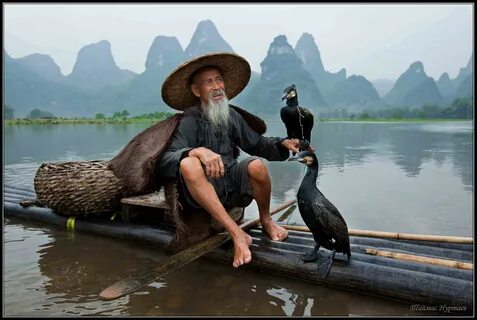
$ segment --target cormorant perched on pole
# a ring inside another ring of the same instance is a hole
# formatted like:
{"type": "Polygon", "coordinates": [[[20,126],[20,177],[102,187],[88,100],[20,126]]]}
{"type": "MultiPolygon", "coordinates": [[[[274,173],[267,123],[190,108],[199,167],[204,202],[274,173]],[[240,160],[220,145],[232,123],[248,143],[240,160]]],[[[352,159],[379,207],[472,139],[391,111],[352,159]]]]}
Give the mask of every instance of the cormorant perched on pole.
{"type": "MultiPolygon", "coordinates": [[[[347,224],[336,207],[319,191],[316,185],[319,163],[315,153],[308,151],[301,151],[295,156],[288,159],[290,161],[297,161],[307,166],[307,171],[299,188],[297,195],[297,200],[300,213],[305,223],[313,235],[316,244],[313,250],[304,256],[304,261],[309,262],[316,261],[319,256],[318,251],[321,246],[332,251],[329,264],[323,279],[327,276],[331,268],[336,251],[347,255],[349,261],[351,254],[347,224]]],[[[324,263],[318,267],[319,269],[324,263]]]]}
{"type": "Polygon", "coordinates": [[[301,144],[303,145],[303,150],[307,150],[311,151],[313,149],[309,149],[311,141],[311,133],[314,123],[314,118],[312,113],[306,108],[299,106],[297,91],[294,83],[292,85],[284,89],[284,95],[282,96],[282,100],[286,100],[286,106],[282,107],[280,111],[280,116],[286,127],[288,138],[294,138],[304,140],[301,144]]]}

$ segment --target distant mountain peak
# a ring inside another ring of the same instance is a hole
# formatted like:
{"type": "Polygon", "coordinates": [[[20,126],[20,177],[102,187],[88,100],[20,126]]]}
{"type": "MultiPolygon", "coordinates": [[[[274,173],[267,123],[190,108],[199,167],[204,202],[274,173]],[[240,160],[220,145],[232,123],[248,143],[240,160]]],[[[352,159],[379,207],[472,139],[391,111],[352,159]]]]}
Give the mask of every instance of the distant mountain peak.
{"type": "Polygon", "coordinates": [[[459,72],[455,80],[456,80],[457,85],[461,85],[460,84],[463,80],[466,77],[470,74],[472,73],[473,67],[473,52],[466,66],[462,68],[460,68],[459,72]]]}
{"type": "Polygon", "coordinates": [[[474,54],[472,53],[468,63],[466,67],[468,69],[472,70],[472,68],[474,61],[474,54]]]}
{"type": "Polygon", "coordinates": [[[437,103],[441,101],[442,96],[433,78],[426,75],[424,69],[423,62],[417,61],[410,65],[408,69],[398,78],[393,88],[385,97],[388,103],[395,105],[420,106],[424,103],[437,103]]]}
{"type": "Polygon", "coordinates": [[[203,20],[198,23],[197,28],[198,31],[207,32],[209,31],[218,33],[218,31],[215,25],[210,19],[205,19],[207,20],[203,20]]]}
{"type": "Polygon", "coordinates": [[[110,42],[106,40],[101,40],[101,41],[87,45],[81,48],[78,53],[77,60],[74,66],[72,74],[75,74],[79,72],[100,70],[105,69],[118,68],[116,64],[112,55],[110,42]]]}
{"type": "Polygon", "coordinates": [[[446,72],[445,72],[439,77],[438,81],[450,81],[450,78],[448,73],[446,72]]]}
{"type": "Polygon", "coordinates": [[[437,84],[438,88],[440,92],[443,96],[448,96],[452,95],[455,91],[456,89],[455,85],[450,78],[449,74],[445,71],[439,78],[436,84],[437,84]]]}
{"type": "Polygon", "coordinates": [[[154,40],[149,50],[145,64],[146,70],[153,70],[165,67],[168,70],[175,67],[184,60],[184,52],[179,42],[176,37],[170,36],[157,36],[154,40]]]}
{"type": "Polygon", "coordinates": [[[330,91],[338,83],[346,79],[346,71],[343,67],[338,73],[333,73],[326,71],[322,61],[320,52],[313,36],[309,33],[304,32],[295,46],[295,52],[302,62],[304,67],[312,76],[320,90],[322,91],[326,99],[326,93],[330,91]]]}
{"type": "MultiPolygon", "coordinates": [[[[261,69],[260,79],[251,89],[248,97],[249,101],[253,101],[253,104],[264,106],[278,106],[282,103],[281,98],[284,89],[293,83],[296,84],[299,94],[300,104],[312,108],[325,107],[326,104],[310,73],[303,68],[303,62],[299,59],[291,45],[289,44],[285,35],[280,35],[275,37],[269,47],[268,53],[264,60],[260,63],[261,69]]],[[[267,108],[260,111],[263,112],[272,112],[267,108]]]]}
{"type": "Polygon", "coordinates": [[[284,35],[280,35],[276,37],[275,37],[272,43],[269,48],[268,55],[274,55],[291,54],[295,55],[295,52],[293,48],[288,42],[287,37],[284,35]]]}
{"type": "Polygon", "coordinates": [[[214,23],[210,20],[204,20],[199,22],[195,31],[189,44],[185,50],[185,56],[188,58],[192,58],[204,54],[214,52],[235,52],[232,48],[223,38],[220,34],[214,23]]]}
{"type": "Polygon", "coordinates": [[[298,41],[296,47],[298,47],[301,45],[300,44],[307,48],[318,52],[319,54],[319,51],[314,38],[312,34],[304,32],[298,41]]]}
{"type": "Polygon", "coordinates": [[[64,78],[59,67],[49,55],[36,53],[17,59],[18,63],[36,73],[40,76],[48,80],[59,82],[64,78]]]}
{"type": "Polygon", "coordinates": [[[298,41],[295,47],[295,51],[305,66],[306,69],[310,71],[314,76],[320,77],[325,71],[321,58],[319,50],[315,42],[314,38],[311,34],[304,32],[298,41]]]}
{"type": "Polygon", "coordinates": [[[122,84],[133,78],[136,74],[127,70],[121,70],[116,64],[112,55],[110,42],[106,40],[101,40],[99,42],[87,45],[81,48],[78,53],[77,59],[71,74],[66,77],[69,83],[84,89],[96,91],[108,86],[113,86],[122,84]]]}
{"type": "Polygon", "coordinates": [[[410,66],[408,71],[410,72],[417,73],[421,73],[425,74],[424,67],[423,63],[419,61],[413,62],[410,66]]]}

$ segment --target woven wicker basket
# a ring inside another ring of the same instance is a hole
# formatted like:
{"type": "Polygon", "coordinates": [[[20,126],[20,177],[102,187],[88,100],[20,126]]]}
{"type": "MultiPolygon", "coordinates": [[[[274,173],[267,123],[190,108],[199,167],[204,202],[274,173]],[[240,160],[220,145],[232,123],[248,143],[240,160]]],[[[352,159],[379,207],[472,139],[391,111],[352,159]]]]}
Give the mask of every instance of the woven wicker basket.
{"type": "Polygon", "coordinates": [[[52,209],[57,213],[68,216],[73,216],[93,214],[104,214],[113,212],[119,209],[120,205],[120,199],[128,195],[127,189],[120,179],[115,176],[112,171],[108,169],[108,161],[95,160],[91,161],[81,161],[49,163],[43,163],[37,171],[34,180],[34,185],[38,200],[44,205],[52,209]]]}

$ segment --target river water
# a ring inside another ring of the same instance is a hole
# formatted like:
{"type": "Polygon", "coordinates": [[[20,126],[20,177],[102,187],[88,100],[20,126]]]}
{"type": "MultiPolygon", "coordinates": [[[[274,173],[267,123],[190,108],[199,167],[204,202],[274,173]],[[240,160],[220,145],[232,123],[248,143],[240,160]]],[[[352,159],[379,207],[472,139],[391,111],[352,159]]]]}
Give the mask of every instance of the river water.
{"type": "MultiPolygon", "coordinates": [[[[257,316],[392,315],[431,315],[431,313],[413,311],[408,304],[312,284],[260,272],[244,267],[238,269],[203,258],[193,262],[134,294],[109,302],[98,300],[97,295],[103,288],[126,276],[151,268],[167,259],[162,252],[130,242],[80,233],[73,236],[64,229],[14,218],[4,219],[4,316],[21,316],[129,315],[136,316],[193,315],[203,316],[232,315],[257,316]]],[[[316,186],[340,210],[350,229],[359,229],[456,236],[473,236],[473,122],[453,122],[399,123],[316,122],[311,141],[321,164],[316,186]]],[[[36,170],[42,162],[73,161],[113,158],[133,136],[146,128],[147,124],[107,125],[77,125],[5,126],[4,131],[4,184],[31,188],[36,170]]],[[[301,164],[294,162],[266,162],[272,179],[272,208],[294,198],[305,171],[301,164]]],[[[285,132],[282,122],[268,122],[267,136],[283,136],[285,132]]],[[[257,206],[253,202],[246,210],[246,218],[258,217],[257,206]]],[[[296,209],[288,224],[304,224],[296,209]]]]}

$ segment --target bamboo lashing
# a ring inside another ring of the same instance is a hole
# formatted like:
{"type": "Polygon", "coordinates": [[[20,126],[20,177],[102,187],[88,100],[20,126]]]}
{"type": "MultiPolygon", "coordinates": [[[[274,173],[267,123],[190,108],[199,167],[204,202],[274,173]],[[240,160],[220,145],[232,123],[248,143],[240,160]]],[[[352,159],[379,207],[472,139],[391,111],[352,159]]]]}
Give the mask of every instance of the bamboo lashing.
{"type": "MultiPolygon", "coordinates": [[[[386,238],[398,239],[405,240],[409,240],[430,241],[452,243],[469,244],[473,244],[473,238],[469,237],[443,236],[431,235],[412,234],[404,233],[388,232],[365,230],[353,229],[349,229],[348,232],[350,236],[361,236],[365,237],[386,238]]],[[[286,229],[298,231],[310,232],[308,227],[304,226],[280,225],[286,229]]]]}
{"type": "Polygon", "coordinates": [[[379,250],[368,248],[366,250],[366,254],[374,255],[379,256],[402,260],[411,261],[430,264],[452,268],[462,269],[469,270],[473,270],[473,264],[459,261],[443,259],[433,258],[423,256],[408,254],[401,253],[389,251],[379,250]]]}

